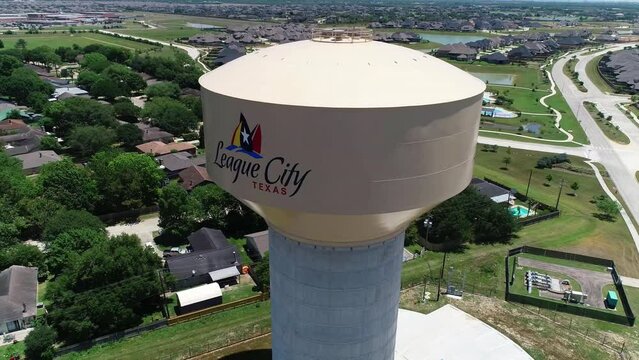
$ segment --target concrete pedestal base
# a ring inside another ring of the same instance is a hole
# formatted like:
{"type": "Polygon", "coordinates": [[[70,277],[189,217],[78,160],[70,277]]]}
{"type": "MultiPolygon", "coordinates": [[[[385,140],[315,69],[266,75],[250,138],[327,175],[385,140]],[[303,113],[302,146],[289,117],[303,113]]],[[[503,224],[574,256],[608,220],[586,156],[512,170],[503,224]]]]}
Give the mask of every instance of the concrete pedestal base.
{"type": "Polygon", "coordinates": [[[394,356],[404,233],[375,245],[359,247],[331,247],[307,245],[285,237],[277,232],[270,230],[270,266],[272,313],[272,347],[274,360],[392,360],[394,356]]]}

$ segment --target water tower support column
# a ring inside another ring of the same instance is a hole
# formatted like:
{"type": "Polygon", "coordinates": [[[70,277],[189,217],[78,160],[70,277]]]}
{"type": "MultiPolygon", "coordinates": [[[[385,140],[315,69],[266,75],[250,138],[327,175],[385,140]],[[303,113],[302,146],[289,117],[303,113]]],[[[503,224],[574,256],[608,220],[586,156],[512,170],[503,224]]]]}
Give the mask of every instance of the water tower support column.
{"type": "Polygon", "coordinates": [[[272,344],[274,360],[393,360],[394,353],[404,234],[400,234],[385,241],[368,246],[346,247],[335,247],[305,244],[284,236],[276,231],[270,230],[270,267],[272,310],[272,344]]]}

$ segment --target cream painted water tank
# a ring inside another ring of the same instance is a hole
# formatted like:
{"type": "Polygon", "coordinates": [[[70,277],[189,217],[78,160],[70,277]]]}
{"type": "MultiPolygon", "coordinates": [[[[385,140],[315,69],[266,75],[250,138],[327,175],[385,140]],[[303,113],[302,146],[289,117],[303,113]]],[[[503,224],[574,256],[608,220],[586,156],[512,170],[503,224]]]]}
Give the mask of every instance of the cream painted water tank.
{"type": "Polygon", "coordinates": [[[260,49],[204,75],[201,79],[208,172],[215,182],[264,217],[271,228],[271,287],[273,315],[273,359],[392,359],[399,295],[403,230],[412,219],[465,189],[471,178],[484,83],[450,64],[418,51],[370,40],[370,34],[364,31],[323,31],[314,33],[314,39],[260,49]]]}

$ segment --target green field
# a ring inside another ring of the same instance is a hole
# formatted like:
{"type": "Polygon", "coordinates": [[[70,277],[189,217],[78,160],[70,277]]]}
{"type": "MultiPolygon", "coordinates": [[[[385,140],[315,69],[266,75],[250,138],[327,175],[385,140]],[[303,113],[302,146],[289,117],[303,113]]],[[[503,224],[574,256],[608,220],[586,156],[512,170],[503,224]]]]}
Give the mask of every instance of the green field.
{"type": "Polygon", "coordinates": [[[228,289],[223,290],[223,303],[227,303],[247,298],[259,294],[259,292],[254,291],[255,286],[252,284],[243,284],[241,285],[237,285],[232,287],[228,289]]]}
{"type": "Polygon", "coordinates": [[[422,41],[422,42],[410,44],[399,44],[402,46],[410,48],[416,50],[429,50],[441,47],[443,45],[438,43],[432,42],[428,42],[422,41]]]}
{"type": "Polygon", "coordinates": [[[242,265],[249,265],[254,264],[252,260],[248,255],[246,251],[246,244],[247,240],[244,238],[229,238],[229,242],[234,245],[236,246],[236,247],[240,252],[240,257],[242,265]]]}
{"type": "Polygon", "coordinates": [[[87,351],[69,354],[61,357],[61,359],[133,359],[173,359],[190,357],[189,354],[197,354],[225,346],[231,343],[270,331],[270,300],[256,304],[249,305],[204,317],[199,319],[152,331],[139,336],[101,346],[97,346],[87,351]]]}
{"type": "Polygon", "coordinates": [[[61,46],[65,46],[69,47],[75,44],[81,46],[85,46],[96,43],[113,46],[122,47],[131,50],[148,50],[158,47],[153,45],[133,41],[101,34],[91,33],[78,33],[72,34],[59,32],[55,33],[50,32],[44,33],[30,34],[23,33],[11,35],[3,35],[2,40],[6,48],[13,48],[18,39],[24,39],[27,43],[27,48],[33,48],[44,45],[55,48],[61,46]]]}
{"type": "Polygon", "coordinates": [[[604,55],[601,55],[594,58],[586,64],[586,74],[596,87],[600,90],[605,93],[614,93],[615,91],[603,78],[599,73],[598,69],[598,65],[600,61],[604,55]]]}
{"type": "Polygon", "coordinates": [[[604,134],[610,139],[620,144],[629,144],[630,140],[626,134],[619,129],[611,122],[605,119],[599,111],[595,104],[588,102],[584,102],[584,106],[590,114],[604,134]]]}
{"type": "MultiPolygon", "coordinates": [[[[520,115],[522,116],[513,119],[501,118],[486,118],[482,117],[482,122],[479,129],[494,130],[522,135],[532,137],[536,137],[541,139],[562,140],[567,139],[567,136],[555,127],[555,116],[520,115]],[[539,135],[521,130],[511,130],[507,128],[500,130],[494,126],[504,125],[518,127],[523,126],[530,123],[534,123],[541,126],[539,135]],[[491,126],[491,122],[496,125],[491,126]]],[[[515,138],[512,139],[518,139],[527,140],[519,137],[515,138]]]]}
{"type": "Polygon", "coordinates": [[[5,360],[10,359],[10,357],[14,354],[22,354],[23,358],[24,356],[24,342],[18,342],[18,343],[10,345],[2,346],[0,346],[0,360],[5,360]]]}

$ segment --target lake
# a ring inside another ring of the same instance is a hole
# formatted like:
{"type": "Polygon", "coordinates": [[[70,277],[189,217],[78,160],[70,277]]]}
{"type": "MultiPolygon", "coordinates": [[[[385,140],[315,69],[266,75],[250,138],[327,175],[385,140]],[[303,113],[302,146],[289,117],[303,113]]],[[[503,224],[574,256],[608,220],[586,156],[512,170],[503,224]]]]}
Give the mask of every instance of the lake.
{"type": "Polygon", "coordinates": [[[515,75],[509,74],[485,73],[480,73],[468,72],[472,75],[489,84],[502,85],[513,85],[515,80],[515,75]]]}
{"type": "Polygon", "coordinates": [[[422,40],[427,40],[431,42],[439,43],[444,45],[458,43],[465,43],[473,41],[481,40],[486,38],[485,36],[471,35],[456,35],[425,33],[419,33],[422,40]]]}

